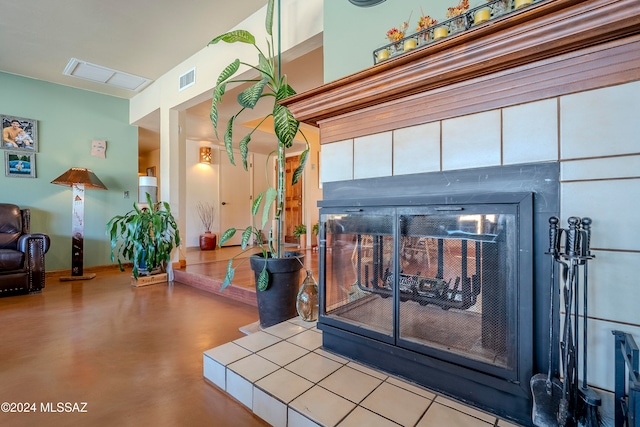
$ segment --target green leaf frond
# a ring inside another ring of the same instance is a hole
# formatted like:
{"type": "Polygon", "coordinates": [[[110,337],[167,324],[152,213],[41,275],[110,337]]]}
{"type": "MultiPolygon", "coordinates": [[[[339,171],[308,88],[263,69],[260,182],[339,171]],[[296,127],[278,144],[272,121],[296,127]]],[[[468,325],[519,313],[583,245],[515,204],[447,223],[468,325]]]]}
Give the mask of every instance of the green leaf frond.
{"type": "Polygon", "coordinates": [[[274,118],[274,131],[279,140],[283,143],[285,147],[290,148],[297,133],[300,125],[299,121],[295,119],[293,115],[288,108],[276,103],[274,106],[273,114],[274,118]]]}
{"type": "Polygon", "coordinates": [[[259,208],[260,205],[264,197],[265,193],[266,192],[262,192],[258,194],[258,196],[253,200],[251,211],[253,216],[257,215],[259,208]]]}
{"type": "Polygon", "coordinates": [[[296,94],[296,91],[290,86],[286,83],[286,75],[281,78],[281,83],[279,87],[276,95],[276,99],[277,101],[281,101],[291,96],[296,94]]]}
{"type": "Polygon", "coordinates": [[[277,81],[275,77],[275,72],[273,60],[268,58],[264,54],[259,54],[259,64],[257,68],[261,75],[261,79],[266,79],[273,86],[272,89],[277,91],[277,81]]]}
{"type": "Polygon", "coordinates": [[[242,232],[241,247],[244,251],[245,250],[250,241],[251,235],[252,237],[253,227],[248,227],[242,232]]]}
{"type": "Polygon", "coordinates": [[[297,93],[286,82],[286,76],[282,76],[281,84],[276,94],[276,102],[274,105],[273,113],[274,119],[274,130],[279,140],[288,148],[290,148],[297,133],[300,125],[299,121],[295,119],[293,115],[288,108],[278,103],[280,101],[297,93]]]}
{"type": "Polygon", "coordinates": [[[221,291],[231,284],[235,274],[235,268],[233,268],[233,259],[230,259],[228,263],[226,272],[225,277],[220,289],[221,291]]]}
{"type": "Polygon", "coordinates": [[[263,271],[262,269],[258,279],[257,286],[258,291],[262,291],[266,290],[268,286],[269,276],[268,272],[266,268],[267,264],[265,260],[263,271]]]}
{"type": "Polygon", "coordinates": [[[213,126],[216,137],[219,139],[217,128],[218,124],[219,117],[218,110],[218,104],[221,100],[225,92],[227,83],[224,82],[217,85],[214,89],[212,99],[212,103],[210,113],[210,119],[213,126]]]}
{"type": "Polygon", "coordinates": [[[244,170],[248,172],[248,156],[249,150],[248,146],[251,140],[251,139],[251,138],[253,131],[248,134],[241,140],[239,144],[239,148],[241,155],[244,170]]]}
{"type": "Polygon", "coordinates": [[[236,228],[228,228],[222,235],[220,239],[219,245],[220,247],[235,235],[236,231],[237,231],[236,228]]]}
{"type": "Polygon", "coordinates": [[[269,0],[267,4],[267,8],[265,22],[265,28],[268,35],[272,36],[273,21],[274,9],[274,0],[269,0]]]}
{"type": "Polygon", "coordinates": [[[274,187],[269,187],[265,192],[263,211],[262,215],[261,228],[264,228],[269,219],[269,215],[271,207],[277,197],[277,191],[274,187]]]}
{"type": "Polygon", "coordinates": [[[302,152],[300,156],[300,161],[298,166],[295,170],[292,176],[292,185],[295,185],[299,180],[302,175],[308,159],[309,150],[308,148],[302,152]]]}
{"type": "Polygon", "coordinates": [[[250,44],[255,46],[255,37],[249,32],[245,30],[235,30],[230,32],[220,35],[216,37],[207,44],[210,45],[215,44],[221,41],[228,43],[234,43],[238,42],[250,44]]]}
{"type": "Polygon", "coordinates": [[[233,62],[223,69],[217,80],[216,85],[217,86],[225,82],[235,74],[239,69],[241,63],[239,59],[235,59],[233,62]]]}
{"type": "Polygon", "coordinates": [[[231,164],[235,166],[235,163],[233,151],[233,126],[235,119],[238,116],[236,115],[230,118],[227,124],[227,128],[224,137],[224,141],[226,152],[231,164]]]}
{"type": "Polygon", "coordinates": [[[264,89],[268,82],[268,78],[264,77],[262,79],[253,85],[244,90],[239,94],[237,98],[238,102],[242,107],[247,108],[253,109],[259,100],[262,96],[264,89]]]}

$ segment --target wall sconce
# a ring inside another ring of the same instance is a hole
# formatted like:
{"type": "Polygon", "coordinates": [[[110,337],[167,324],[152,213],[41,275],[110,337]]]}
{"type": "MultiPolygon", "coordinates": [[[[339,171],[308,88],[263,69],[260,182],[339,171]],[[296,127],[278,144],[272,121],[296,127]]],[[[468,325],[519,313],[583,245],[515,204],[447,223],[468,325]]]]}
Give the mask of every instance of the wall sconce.
{"type": "Polygon", "coordinates": [[[211,154],[211,148],[209,147],[200,147],[199,152],[199,162],[202,163],[211,164],[212,157],[211,154]]]}

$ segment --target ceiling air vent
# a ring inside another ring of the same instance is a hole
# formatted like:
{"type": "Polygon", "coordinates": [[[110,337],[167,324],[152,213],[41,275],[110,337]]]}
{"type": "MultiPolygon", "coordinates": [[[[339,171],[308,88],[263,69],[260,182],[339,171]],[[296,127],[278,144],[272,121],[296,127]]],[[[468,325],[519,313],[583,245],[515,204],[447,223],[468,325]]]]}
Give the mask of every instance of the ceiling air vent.
{"type": "Polygon", "coordinates": [[[193,68],[179,77],[179,91],[181,91],[195,84],[195,68],[193,68]]]}
{"type": "Polygon", "coordinates": [[[91,81],[108,85],[114,87],[134,91],[138,91],[151,83],[150,79],[134,75],[84,61],[72,58],[64,69],[63,74],[91,81]]]}

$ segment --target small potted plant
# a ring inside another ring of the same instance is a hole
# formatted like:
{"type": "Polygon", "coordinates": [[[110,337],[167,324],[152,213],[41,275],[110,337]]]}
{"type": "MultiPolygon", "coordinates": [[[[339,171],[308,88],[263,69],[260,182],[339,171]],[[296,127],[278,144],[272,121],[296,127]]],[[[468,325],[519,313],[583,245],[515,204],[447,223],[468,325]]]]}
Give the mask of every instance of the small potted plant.
{"type": "Polygon", "coordinates": [[[181,241],[177,223],[171,212],[169,203],[163,202],[153,203],[148,193],[147,196],[148,207],[140,207],[134,203],[134,209],[123,215],[116,215],[106,224],[106,233],[110,236],[111,246],[111,260],[118,262],[120,270],[124,272],[123,260],[133,262],[133,275],[136,280],[141,275],[145,275],[157,273],[164,273],[169,265],[173,249],[179,246],[181,241]]]}
{"type": "Polygon", "coordinates": [[[294,237],[296,237],[299,241],[299,245],[302,250],[306,249],[306,239],[307,229],[306,225],[302,224],[299,224],[294,227],[293,232],[294,237]]]}
{"type": "Polygon", "coordinates": [[[421,43],[426,43],[430,41],[430,35],[428,29],[436,24],[437,24],[437,20],[428,15],[424,15],[421,7],[421,16],[418,21],[416,32],[421,33],[419,35],[421,43]]]}
{"type": "Polygon", "coordinates": [[[451,32],[454,33],[466,30],[466,22],[465,17],[460,15],[464,15],[469,8],[469,0],[461,0],[459,4],[453,7],[449,7],[447,10],[446,17],[451,18],[451,32]],[[457,19],[452,19],[457,17],[457,19]]]}
{"type": "Polygon", "coordinates": [[[411,16],[409,16],[409,19],[401,24],[399,28],[394,27],[387,31],[386,36],[390,43],[394,43],[392,46],[392,54],[394,53],[403,52],[404,48],[403,44],[398,42],[405,37],[406,32],[409,26],[409,21],[411,16]]]}

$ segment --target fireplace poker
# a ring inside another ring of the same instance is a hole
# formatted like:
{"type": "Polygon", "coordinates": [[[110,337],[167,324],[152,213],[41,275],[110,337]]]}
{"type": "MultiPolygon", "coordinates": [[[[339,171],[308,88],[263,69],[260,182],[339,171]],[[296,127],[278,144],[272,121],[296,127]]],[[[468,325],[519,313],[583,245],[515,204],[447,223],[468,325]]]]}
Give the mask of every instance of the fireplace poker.
{"type": "Polygon", "coordinates": [[[564,380],[562,386],[562,395],[559,406],[557,420],[560,427],[566,426],[570,413],[570,401],[571,394],[575,387],[574,377],[575,369],[575,344],[573,340],[571,328],[571,318],[574,293],[576,266],[579,260],[578,250],[578,226],[580,219],[576,217],[571,217],[568,219],[569,227],[566,231],[566,241],[565,248],[568,261],[568,275],[564,290],[565,298],[565,317],[563,337],[564,344],[563,349],[564,380]]]}
{"type": "Polygon", "coordinates": [[[548,372],[546,376],[542,373],[538,373],[531,378],[530,385],[533,397],[532,418],[534,425],[538,427],[552,427],[557,425],[557,417],[561,395],[561,390],[562,386],[557,378],[552,378],[552,369],[553,365],[552,360],[554,344],[553,342],[554,330],[554,316],[555,278],[554,272],[559,250],[559,230],[558,225],[559,219],[554,216],[549,218],[549,231],[550,245],[547,253],[551,255],[550,294],[549,325],[549,337],[548,372]]]}
{"type": "Polygon", "coordinates": [[[600,423],[600,418],[598,412],[598,408],[601,404],[601,399],[595,390],[588,387],[587,378],[587,339],[588,299],[588,261],[594,258],[590,252],[591,225],[592,221],[589,217],[582,218],[582,242],[583,274],[583,290],[584,294],[583,299],[583,349],[582,347],[583,367],[582,384],[579,388],[578,412],[581,423],[586,427],[597,427],[600,423]]]}

